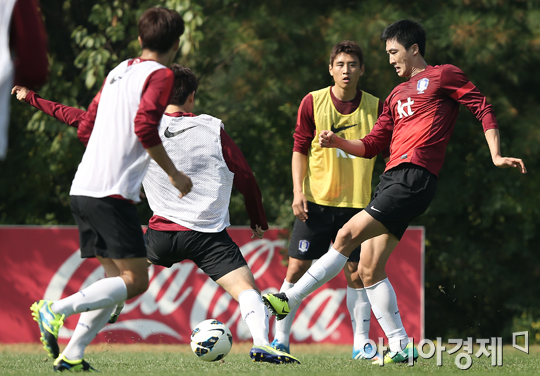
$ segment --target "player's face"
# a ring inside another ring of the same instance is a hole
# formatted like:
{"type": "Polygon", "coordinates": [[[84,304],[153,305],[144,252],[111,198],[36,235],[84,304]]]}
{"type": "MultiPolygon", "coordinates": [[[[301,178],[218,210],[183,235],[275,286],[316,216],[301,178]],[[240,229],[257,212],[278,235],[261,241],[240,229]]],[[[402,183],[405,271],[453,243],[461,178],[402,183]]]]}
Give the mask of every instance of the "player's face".
{"type": "Polygon", "coordinates": [[[412,75],[413,67],[413,62],[415,54],[415,48],[418,49],[416,44],[412,46],[407,50],[404,46],[397,42],[397,40],[386,40],[386,50],[389,56],[389,63],[395,67],[398,76],[407,78],[412,75]]]}
{"type": "Polygon", "coordinates": [[[345,89],[352,88],[356,89],[356,87],[360,77],[364,72],[364,66],[360,65],[358,57],[344,53],[340,53],[335,58],[332,65],[329,66],[329,71],[335,82],[336,86],[345,89]]]}

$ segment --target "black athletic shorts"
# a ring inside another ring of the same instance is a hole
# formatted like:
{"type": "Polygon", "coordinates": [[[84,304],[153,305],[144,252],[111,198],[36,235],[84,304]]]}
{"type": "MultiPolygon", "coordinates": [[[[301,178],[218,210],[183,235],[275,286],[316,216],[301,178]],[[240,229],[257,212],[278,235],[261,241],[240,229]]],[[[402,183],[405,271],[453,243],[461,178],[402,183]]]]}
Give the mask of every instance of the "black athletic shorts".
{"type": "Polygon", "coordinates": [[[113,259],[120,259],[146,257],[146,250],[142,231],[135,205],[128,201],[109,197],[97,198],[82,196],[71,196],[71,210],[79,229],[81,258],[91,258],[97,256],[113,259]]]}
{"type": "Polygon", "coordinates": [[[158,231],[148,228],[145,236],[147,244],[147,256],[149,261],[156,265],[170,267],[174,264],[184,260],[192,260],[207,275],[215,281],[227,274],[247,264],[238,246],[230,237],[225,229],[218,233],[204,233],[196,231],[158,231]]]}
{"type": "Polygon", "coordinates": [[[380,176],[380,182],[376,189],[372,201],[365,209],[371,216],[380,222],[388,229],[390,233],[401,239],[410,222],[425,212],[429,206],[435,194],[437,186],[437,177],[426,169],[422,167],[409,163],[405,163],[389,170],[380,176]]]}
{"type": "MultiPolygon", "coordinates": [[[[294,225],[290,243],[288,255],[293,258],[304,260],[309,260],[318,259],[328,251],[330,244],[334,241],[338,231],[355,215],[363,209],[333,207],[316,204],[308,201],[308,219],[304,222],[296,218],[294,225]]],[[[353,251],[349,257],[349,262],[358,262],[360,259],[360,246],[353,251]]]]}

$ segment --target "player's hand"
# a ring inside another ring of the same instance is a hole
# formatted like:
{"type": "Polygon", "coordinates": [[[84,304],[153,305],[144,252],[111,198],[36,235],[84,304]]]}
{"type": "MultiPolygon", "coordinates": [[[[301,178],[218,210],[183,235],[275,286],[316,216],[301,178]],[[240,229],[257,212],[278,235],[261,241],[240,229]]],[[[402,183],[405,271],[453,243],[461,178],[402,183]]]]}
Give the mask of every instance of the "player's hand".
{"type": "Polygon", "coordinates": [[[182,172],[178,171],[172,176],[168,176],[172,184],[179,190],[181,194],[178,196],[181,198],[186,195],[190,192],[193,185],[191,179],[186,175],[182,172]]]}
{"type": "Polygon", "coordinates": [[[17,99],[20,101],[24,101],[27,95],[30,90],[28,88],[21,86],[15,85],[17,86],[14,86],[11,92],[11,94],[16,94],[17,99]]]}
{"type": "Polygon", "coordinates": [[[493,158],[493,162],[497,167],[502,168],[517,168],[521,171],[520,172],[524,174],[527,173],[526,168],[523,161],[522,160],[518,158],[506,157],[496,156],[498,157],[493,158]]]}
{"type": "Polygon", "coordinates": [[[266,230],[264,230],[258,225],[257,224],[255,229],[251,229],[252,233],[252,235],[251,239],[258,238],[258,239],[262,239],[266,230]]]}
{"type": "Polygon", "coordinates": [[[334,132],[327,130],[322,130],[319,136],[319,143],[321,147],[327,148],[331,148],[336,147],[335,142],[335,141],[337,137],[334,132]]]}
{"type": "Polygon", "coordinates": [[[292,206],[294,215],[300,220],[304,222],[308,219],[308,208],[307,199],[306,199],[304,194],[300,192],[294,194],[294,196],[292,206]]]}

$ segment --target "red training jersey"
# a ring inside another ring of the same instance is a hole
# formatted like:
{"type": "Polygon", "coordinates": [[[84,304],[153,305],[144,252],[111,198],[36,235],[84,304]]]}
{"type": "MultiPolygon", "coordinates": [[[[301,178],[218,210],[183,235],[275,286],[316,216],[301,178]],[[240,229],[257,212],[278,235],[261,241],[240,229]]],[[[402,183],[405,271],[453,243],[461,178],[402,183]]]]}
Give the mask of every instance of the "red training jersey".
{"type": "Polygon", "coordinates": [[[417,74],[407,81],[397,86],[386,99],[383,110],[371,132],[362,140],[365,146],[365,158],[373,158],[390,144],[390,159],[386,166],[386,171],[403,163],[412,163],[425,168],[437,176],[443,164],[446,148],[456,124],[460,104],[464,105],[481,121],[484,131],[499,128],[491,106],[484,96],[459,68],[452,65],[442,65],[440,66],[427,66],[425,70],[417,74]]]}
{"type": "Polygon", "coordinates": [[[49,70],[47,52],[48,54],[47,36],[42,16],[39,9],[39,4],[38,0],[18,0],[15,4],[11,19],[10,44],[11,49],[15,52],[13,59],[15,70],[14,84],[31,88],[35,88],[44,84],[48,76],[49,70]]]}

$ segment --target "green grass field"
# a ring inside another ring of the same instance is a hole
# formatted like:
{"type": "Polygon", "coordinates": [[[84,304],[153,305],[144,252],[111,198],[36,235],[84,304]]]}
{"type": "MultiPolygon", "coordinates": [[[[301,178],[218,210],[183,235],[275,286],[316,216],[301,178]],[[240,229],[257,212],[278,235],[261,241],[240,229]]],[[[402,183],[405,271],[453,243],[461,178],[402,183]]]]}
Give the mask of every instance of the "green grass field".
{"type": "MultiPolygon", "coordinates": [[[[540,373],[540,346],[531,347],[529,355],[514,349],[510,346],[504,346],[502,367],[492,367],[489,358],[472,356],[473,364],[469,370],[463,371],[454,366],[454,355],[443,354],[443,367],[437,367],[435,357],[429,360],[421,359],[412,367],[405,365],[386,365],[382,367],[362,361],[353,361],[349,359],[351,349],[349,345],[293,345],[294,354],[302,361],[302,365],[274,365],[252,362],[249,357],[250,343],[234,344],[230,354],[221,362],[209,363],[201,361],[194,356],[188,345],[93,345],[87,350],[86,359],[96,368],[109,375],[165,375],[171,374],[192,375],[284,375],[288,376],[303,375],[372,375],[395,373],[405,373],[409,375],[424,375],[429,374],[446,375],[462,373],[467,375],[486,374],[502,374],[531,375],[540,373]]],[[[0,375],[31,375],[52,373],[52,362],[38,344],[10,345],[0,345],[0,375]]]]}

